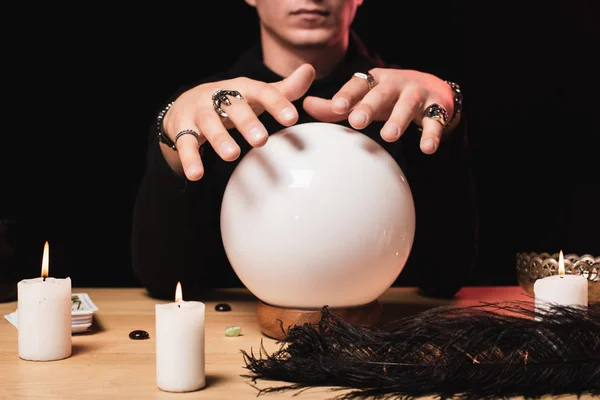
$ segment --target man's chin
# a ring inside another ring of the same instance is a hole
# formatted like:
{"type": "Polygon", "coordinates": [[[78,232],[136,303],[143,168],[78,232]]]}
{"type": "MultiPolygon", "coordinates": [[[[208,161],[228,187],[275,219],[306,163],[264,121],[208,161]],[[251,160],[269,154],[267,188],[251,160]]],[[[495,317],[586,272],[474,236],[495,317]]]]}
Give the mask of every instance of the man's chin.
{"type": "Polygon", "coordinates": [[[335,36],[331,30],[321,29],[312,29],[310,30],[305,29],[301,30],[298,30],[298,32],[294,32],[292,44],[300,48],[315,49],[320,49],[325,48],[331,45],[334,40],[335,36]]]}

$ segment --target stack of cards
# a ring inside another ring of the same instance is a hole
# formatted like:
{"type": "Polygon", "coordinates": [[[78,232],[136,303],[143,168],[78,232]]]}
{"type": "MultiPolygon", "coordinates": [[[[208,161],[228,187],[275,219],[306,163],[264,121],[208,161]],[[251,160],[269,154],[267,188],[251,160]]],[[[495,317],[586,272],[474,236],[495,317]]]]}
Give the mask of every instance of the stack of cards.
{"type": "Polygon", "coordinates": [[[74,293],[72,296],[72,331],[73,333],[86,331],[92,325],[94,312],[98,310],[97,306],[92,301],[87,293],[74,293]]]}
{"type": "MultiPolygon", "coordinates": [[[[72,293],[72,332],[75,333],[83,332],[87,331],[92,324],[94,312],[98,310],[98,308],[93,302],[87,293],[72,293]]],[[[5,319],[18,328],[18,309],[11,314],[5,315],[5,319]]]]}

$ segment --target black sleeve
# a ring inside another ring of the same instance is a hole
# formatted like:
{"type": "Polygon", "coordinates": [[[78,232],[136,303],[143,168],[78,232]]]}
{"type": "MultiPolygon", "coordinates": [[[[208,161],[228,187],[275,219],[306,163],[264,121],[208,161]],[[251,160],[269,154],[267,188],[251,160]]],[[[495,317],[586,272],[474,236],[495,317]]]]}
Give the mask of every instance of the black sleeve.
{"type": "Polygon", "coordinates": [[[453,296],[460,288],[468,284],[474,268],[477,254],[478,229],[477,224],[477,194],[471,170],[470,147],[467,132],[467,123],[463,114],[461,121],[450,135],[441,141],[439,149],[433,155],[427,155],[421,152],[419,147],[420,135],[411,135],[406,142],[407,169],[406,173],[414,197],[416,212],[416,226],[415,239],[411,253],[401,276],[413,282],[428,296],[441,297],[453,296]]]}
{"type": "Polygon", "coordinates": [[[199,246],[203,245],[201,238],[203,233],[189,215],[195,208],[194,203],[200,208],[207,208],[202,202],[206,196],[206,185],[200,184],[196,191],[188,191],[186,179],[176,174],[165,161],[156,139],[151,135],[146,162],[146,169],[139,186],[134,209],[132,225],[132,263],[134,271],[143,286],[153,295],[159,297],[173,297],[177,282],[184,280],[186,262],[197,262],[200,269],[201,265],[197,259],[198,252],[190,252],[189,240],[197,241],[199,246]]]}
{"type": "Polygon", "coordinates": [[[222,252],[218,227],[219,196],[226,174],[213,172],[214,167],[222,169],[218,164],[217,155],[206,143],[201,151],[206,174],[198,181],[192,182],[174,172],[163,157],[157,138],[155,125],[151,123],[145,169],[138,188],[133,211],[131,249],[133,269],[139,281],[153,296],[161,298],[174,298],[177,282],[181,282],[184,293],[190,295],[207,287],[219,286],[225,279],[232,279],[223,268],[222,252]]]}

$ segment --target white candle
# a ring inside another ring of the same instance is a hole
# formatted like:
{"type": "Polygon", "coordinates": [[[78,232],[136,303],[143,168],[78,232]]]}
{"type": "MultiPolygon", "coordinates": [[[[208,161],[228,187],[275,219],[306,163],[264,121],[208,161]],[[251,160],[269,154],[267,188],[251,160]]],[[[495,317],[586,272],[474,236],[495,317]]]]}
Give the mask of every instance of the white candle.
{"type": "Polygon", "coordinates": [[[201,389],[205,386],[205,303],[193,301],[183,301],[181,285],[179,282],[176,288],[175,303],[159,304],[155,306],[156,316],[156,373],[157,385],[161,390],[171,392],[189,392],[201,389]]]}
{"type": "Polygon", "coordinates": [[[61,279],[48,277],[49,253],[48,242],[45,242],[42,263],[42,277],[22,280],[18,284],[18,320],[17,324],[18,332],[18,347],[19,357],[25,360],[38,361],[50,361],[68,358],[72,354],[71,299],[71,282],[70,278],[61,279]]]}
{"type": "Polygon", "coordinates": [[[588,304],[588,283],[586,277],[579,275],[566,275],[565,273],[563,253],[561,249],[559,257],[559,264],[558,275],[551,276],[536,280],[534,284],[535,305],[536,309],[543,310],[547,309],[552,304],[587,308],[588,304]]]}

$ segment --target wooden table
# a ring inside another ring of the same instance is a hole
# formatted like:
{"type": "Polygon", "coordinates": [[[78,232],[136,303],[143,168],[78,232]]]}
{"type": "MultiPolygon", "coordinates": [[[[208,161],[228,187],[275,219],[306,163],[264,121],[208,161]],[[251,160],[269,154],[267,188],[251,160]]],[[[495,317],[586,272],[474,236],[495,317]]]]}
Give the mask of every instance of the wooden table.
{"type": "MultiPolygon", "coordinates": [[[[278,349],[276,342],[261,335],[254,316],[256,300],[248,291],[241,289],[218,290],[201,299],[207,304],[206,325],[206,363],[207,385],[202,391],[178,394],[163,392],[156,387],[155,374],[154,305],[160,301],[148,297],[142,288],[74,288],[72,292],[87,292],[99,308],[90,332],[73,335],[73,355],[68,359],[52,362],[30,362],[19,359],[17,349],[17,329],[3,318],[0,324],[0,399],[145,399],[231,399],[256,398],[257,392],[249,380],[240,376],[246,372],[240,350],[258,349],[262,338],[268,351],[278,349]],[[150,340],[129,340],[129,331],[143,329],[149,332],[150,340]],[[243,335],[238,337],[226,337],[223,330],[230,325],[241,325],[243,335]],[[231,312],[216,312],[213,307],[220,302],[227,302],[233,307],[231,312]]],[[[442,304],[474,304],[479,302],[524,298],[525,294],[519,287],[472,287],[461,290],[455,299],[442,301],[422,297],[412,288],[392,288],[379,299],[384,304],[384,318],[394,318],[442,304]]],[[[299,400],[325,399],[341,392],[332,392],[325,388],[315,388],[304,392],[295,398],[299,400]]],[[[16,302],[0,304],[1,317],[16,309],[16,302]]],[[[291,398],[295,392],[278,394],[267,394],[260,398],[291,398]]],[[[277,386],[278,382],[258,382],[258,387],[277,386]]]]}

